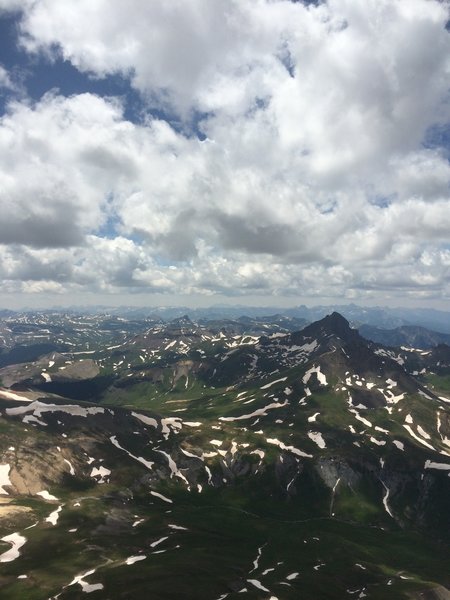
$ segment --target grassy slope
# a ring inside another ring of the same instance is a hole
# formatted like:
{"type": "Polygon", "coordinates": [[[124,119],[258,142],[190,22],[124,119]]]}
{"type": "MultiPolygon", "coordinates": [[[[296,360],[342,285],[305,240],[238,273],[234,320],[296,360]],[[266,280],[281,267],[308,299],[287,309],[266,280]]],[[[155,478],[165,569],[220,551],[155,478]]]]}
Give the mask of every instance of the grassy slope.
{"type": "Polygon", "coordinates": [[[131,505],[118,508],[117,503],[107,499],[81,501],[81,508],[73,508],[73,501],[63,512],[56,526],[44,525],[28,530],[28,541],[19,560],[2,566],[2,600],[25,599],[40,600],[63,591],[59,598],[80,598],[80,585],[64,588],[75,576],[97,566],[97,572],[85,579],[91,583],[103,583],[104,590],[92,593],[91,598],[144,598],[150,588],[152,599],[180,598],[210,600],[230,591],[230,598],[268,598],[268,594],[258,591],[247,579],[257,579],[278,598],[341,599],[347,596],[347,590],[365,589],[368,598],[405,598],[408,590],[423,589],[437,580],[445,584],[442,573],[448,573],[449,561],[446,549],[420,535],[395,530],[391,531],[328,518],[292,519],[292,512],[288,504],[277,507],[276,515],[260,516],[256,500],[252,512],[243,510],[233,493],[218,493],[215,489],[199,495],[171,489],[172,506],[143,494],[131,505]],[[114,509],[129,518],[127,526],[113,528],[105,533],[96,529],[114,509]],[[143,552],[147,558],[133,565],[123,564],[126,558],[143,552]],[[138,517],[146,520],[134,528],[129,524],[138,517]],[[262,547],[258,568],[253,571],[253,563],[262,547]],[[188,531],[169,529],[169,524],[186,527],[188,531]],[[169,537],[152,549],[151,544],[165,536],[169,537]],[[297,579],[287,580],[288,575],[299,572],[297,579]],[[28,580],[16,580],[22,573],[27,573],[28,580]],[[248,593],[235,593],[246,585],[248,593]],[[70,528],[78,528],[76,533],[67,533],[70,528]],[[265,569],[275,569],[264,575],[265,569]]]}

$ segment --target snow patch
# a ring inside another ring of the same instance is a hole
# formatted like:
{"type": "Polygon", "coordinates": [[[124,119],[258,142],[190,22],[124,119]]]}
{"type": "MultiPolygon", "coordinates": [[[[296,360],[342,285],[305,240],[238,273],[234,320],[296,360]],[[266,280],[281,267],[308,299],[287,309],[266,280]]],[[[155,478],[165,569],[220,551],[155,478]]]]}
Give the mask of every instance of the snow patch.
{"type": "Polygon", "coordinates": [[[10,400],[20,401],[27,402],[33,402],[33,400],[31,399],[16,393],[14,393],[4,389],[0,389],[0,397],[3,397],[10,400]]]}
{"type": "Polygon", "coordinates": [[[355,418],[364,424],[368,427],[372,427],[372,423],[366,419],[360,416],[360,414],[354,409],[349,409],[349,413],[350,411],[353,415],[354,413],[355,418]]]}
{"type": "Polygon", "coordinates": [[[157,419],[150,417],[135,412],[131,412],[131,416],[132,416],[144,423],[144,424],[152,426],[156,428],[158,425],[157,419]]]}
{"type": "Polygon", "coordinates": [[[450,464],[446,463],[439,463],[428,460],[426,460],[424,467],[426,469],[448,470],[450,470],[450,464]]]}
{"type": "Polygon", "coordinates": [[[302,380],[304,384],[307,384],[312,374],[315,373],[320,384],[325,386],[328,385],[327,380],[325,374],[322,373],[321,370],[320,366],[314,367],[316,366],[312,366],[304,375],[302,380]]]}
{"type": "Polygon", "coordinates": [[[2,537],[1,540],[7,543],[11,544],[11,548],[5,552],[0,555],[0,562],[4,563],[6,562],[10,562],[16,559],[20,556],[20,548],[27,542],[26,538],[18,533],[15,533],[2,537]]]}
{"type": "Polygon", "coordinates": [[[182,427],[182,423],[181,419],[177,418],[169,417],[170,418],[165,418],[161,420],[162,432],[165,439],[169,439],[168,438],[171,432],[178,433],[182,427]]]}
{"type": "Polygon", "coordinates": [[[188,531],[188,528],[181,526],[179,526],[175,524],[168,524],[168,527],[174,530],[181,530],[188,531]]]}
{"type": "Polygon", "coordinates": [[[33,401],[26,406],[22,406],[14,408],[7,408],[6,412],[9,416],[13,416],[32,412],[35,417],[41,417],[43,413],[50,412],[61,412],[75,416],[86,417],[89,415],[104,414],[105,409],[98,407],[84,407],[77,405],[59,405],[37,401],[33,401]]]}
{"type": "Polygon", "coordinates": [[[302,451],[292,446],[288,446],[286,445],[282,442],[275,438],[266,438],[266,442],[270,444],[276,445],[281,448],[280,449],[288,451],[296,455],[309,458],[313,458],[313,456],[302,451]]]}
{"type": "Polygon", "coordinates": [[[46,490],[44,490],[42,491],[37,493],[36,495],[41,496],[43,499],[51,501],[58,501],[58,498],[51,494],[46,490]]]}
{"type": "Polygon", "coordinates": [[[50,523],[54,526],[55,526],[59,518],[59,514],[61,511],[63,506],[61,504],[57,509],[50,514],[45,520],[45,521],[50,523]]]}
{"type": "Polygon", "coordinates": [[[0,495],[8,495],[8,493],[4,488],[3,486],[8,486],[12,485],[10,479],[9,480],[10,465],[8,464],[3,464],[5,465],[0,465],[0,495]]]}
{"type": "Polygon", "coordinates": [[[315,422],[318,415],[319,417],[320,413],[318,412],[315,413],[315,414],[309,417],[308,418],[308,422],[315,422]]]}
{"type": "Polygon", "coordinates": [[[284,377],[279,379],[278,379],[271,382],[260,387],[260,389],[267,389],[274,385],[274,384],[285,381],[287,378],[288,377],[284,377]]]}
{"type": "Polygon", "coordinates": [[[80,585],[84,593],[90,593],[98,590],[102,590],[104,586],[100,583],[96,584],[89,584],[83,579],[94,573],[96,569],[93,569],[75,577],[72,581],[67,587],[78,584],[80,585]]]}
{"type": "Polygon", "coordinates": [[[258,589],[262,590],[260,591],[269,592],[270,594],[269,590],[262,585],[261,582],[255,579],[247,579],[247,582],[252,584],[252,585],[258,589]]]}
{"type": "Polygon", "coordinates": [[[386,443],[386,441],[382,440],[377,440],[376,438],[372,437],[370,437],[370,441],[375,444],[379,446],[384,446],[386,443]]]}
{"type": "Polygon", "coordinates": [[[121,446],[117,440],[116,436],[111,436],[110,439],[111,443],[119,449],[123,451],[135,460],[141,463],[149,469],[152,469],[154,463],[150,461],[148,461],[142,457],[139,457],[134,455],[127,450],[121,446]]]}
{"type": "Polygon", "coordinates": [[[173,501],[165,496],[155,491],[151,490],[150,489],[150,494],[168,503],[173,503],[173,501]]]}
{"type": "Polygon", "coordinates": [[[309,433],[308,431],[308,437],[317,444],[319,448],[323,449],[326,448],[326,444],[321,433],[319,432],[314,432],[310,431],[309,433]]]}
{"type": "Polygon", "coordinates": [[[272,403],[260,409],[258,409],[251,413],[235,417],[219,417],[219,421],[229,422],[241,420],[246,420],[254,417],[265,416],[267,415],[267,411],[275,409],[284,407],[288,404],[288,400],[284,400],[286,401],[282,403],[276,402],[272,403]]]}
{"type": "Polygon", "coordinates": [[[403,426],[413,438],[417,441],[422,445],[434,451],[436,451],[436,449],[431,445],[427,442],[421,438],[412,430],[411,426],[407,424],[403,424],[403,426]]]}
{"type": "Polygon", "coordinates": [[[71,463],[68,459],[64,459],[64,462],[69,465],[69,470],[70,474],[74,476],[75,475],[75,471],[71,463]]]}
{"type": "Polygon", "coordinates": [[[150,544],[150,547],[154,548],[163,542],[168,539],[169,536],[164,536],[154,542],[150,544]]]}
{"type": "Polygon", "coordinates": [[[137,555],[135,556],[131,556],[127,558],[125,562],[127,565],[131,565],[135,563],[143,560],[147,558],[146,557],[145,555],[137,555]]]}
{"type": "Polygon", "coordinates": [[[164,456],[166,457],[171,473],[170,477],[172,478],[173,476],[177,477],[183,481],[188,485],[189,485],[189,483],[185,476],[184,476],[178,468],[175,462],[169,454],[161,450],[155,450],[155,451],[160,453],[164,456]]]}
{"type": "Polygon", "coordinates": [[[107,482],[107,478],[108,479],[111,472],[110,470],[102,466],[98,467],[94,467],[90,473],[90,477],[95,479],[100,478],[96,481],[100,484],[107,482]]]}
{"type": "Polygon", "coordinates": [[[387,513],[393,518],[395,517],[393,515],[388,504],[389,495],[390,491],[387,485],[382,481],[381,482],[382,484],[385,489],[386,492],[384,496],[383,497],[383,504],[387,513]]]}

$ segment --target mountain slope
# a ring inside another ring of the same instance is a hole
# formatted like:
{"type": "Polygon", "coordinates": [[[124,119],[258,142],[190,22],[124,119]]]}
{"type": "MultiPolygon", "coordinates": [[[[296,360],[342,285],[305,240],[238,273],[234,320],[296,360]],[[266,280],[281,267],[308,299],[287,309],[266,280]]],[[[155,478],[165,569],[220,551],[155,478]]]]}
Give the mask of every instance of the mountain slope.
{"type": "MultiPolygon", "coordinates": [[[[91,357],[102,373],[107,355],[111,355],[113,387],[129,379],[130,385],[118,388],[125,408],[106,404],[113,393],[107,390],[95,404],[48,396],[31,385],[31,390],[0,389],[0,484],[5,502],[0,531],[6,555],[0,553],[0,582],[3,598],[78,598],[88,592],[95,598],[144,598],[150,588],[154,598],[250,598],[275,599],[410,598],[425,591],[437,598],[449,588],[450,496],[450,404],[405,369],[394,352],[365,340],[336,312],[296,333],[277,332],[263,337],[216,335],[183,320],[171,332],[150,330],[121,342],[119,348],[99,348],[91,357]],[[137,397],[138,377],[148,376],[146,396],[137,397]]],[[[57,357],[45,373],[59,373],[66,363],[57,357]]],[[[87,359],[73,351],[72,365],[87,359]]]]}

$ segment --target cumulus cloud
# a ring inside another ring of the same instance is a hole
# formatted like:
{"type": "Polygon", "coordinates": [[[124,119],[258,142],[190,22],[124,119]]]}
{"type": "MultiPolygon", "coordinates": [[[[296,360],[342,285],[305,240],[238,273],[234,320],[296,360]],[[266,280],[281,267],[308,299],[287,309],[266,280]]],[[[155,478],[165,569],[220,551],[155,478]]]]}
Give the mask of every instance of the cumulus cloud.
{"type": "Polygon", "coordinates": [[[450,169],[444,150],[423,145],[431,128],[449,123],[448,80],[450,68],[450,38],[445,26],[448,16],[447,4],[432,0],[329,0],[316,6],[283,0],[188,0],[163,3],[41,0],[27,3],[0,0],[0,10],[21,9],[20,44],[28,52],[63,58],[92,77],[103,78],[119,74],[129,80],[150,111],[136,123],[125,120],[124,100],[85,93],[68,97],[49,92],[38,103],[12,101],[0,123],[1,183],[0,210],[9,217],[0,221],[0,242],[3,254],[2,276],[12,287],[26,284],[34,291],[39,280],[60,288],[194,293],[307,295],[332,297],[366,295],[386,290],[447,295],[450,169]],[[153,107],[160,108],[158,119],[150,115],[153,107]]]}
{"type": "MultiPolygon", "coordinates": [[[[0,243],[17,243],[39,247],[54,247],[72,245],[82,242],[84,232],[100,226],[106,217],[106,197],[109,185],[105,180],[105,164],[108,154],[108,131],[124,125],[115,123],[118,112],[116,105],[88,95],[66,99],[49,94],[35,106],[17,102],[10,105],[8,113],[2,118],[0,126],[0,147],[2,155],[0,209],[8,218],[0,221],[0,243]],[[93,156],[99,144],[103,151],[97,157],[93,156]]],[[[120,160],[120,152],[109,166],[111,172],[117,171],[114,161],[120,160]]]]}

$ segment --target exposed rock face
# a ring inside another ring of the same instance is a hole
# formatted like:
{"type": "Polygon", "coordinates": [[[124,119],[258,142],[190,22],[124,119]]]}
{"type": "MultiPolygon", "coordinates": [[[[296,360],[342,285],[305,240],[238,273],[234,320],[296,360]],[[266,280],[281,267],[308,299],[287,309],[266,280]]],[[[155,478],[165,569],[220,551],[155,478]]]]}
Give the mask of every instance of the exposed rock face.
{"type": "Polygon", "coordinates": [[[346,343],[360,343],[364,344],[364,342],[357,330],[351,328],[348,321],[340,314],[334,311],[333,313],[314,323],[313,323],[302,330],[301,334],[305,336],[314,337],[320,337],[324,335],[333,335],[338,337],[346,343]]]}
{"type": "Polygon", "coordinates": [[[30,507],[22,506],[11,504],[12,500],[11,498],[0,498],[0,522],[2,526],[6,526],[8,522],[13,522],[20,516],[28,514],[32,512],[30,507]]]}
{"type": "Polygon", "coordinates": [[[59,381],[69,381],[73,380],[76,381],[90,379],[97,376],[100,372],[99,367],[93,359],[83,359],[72,364],[67,365],[64,369],[52,374],[52,380],[59,381]]]}
{"type": "Polygon", "coordinates": [[[72,441],[70,446],[63,446],[64,440],[58,450],[50,441],[42,442],[30,437],[21,444],[15,451],[9,476],[13,495],[33,495],[50,487],[61,484],[65,475],[71,472],[69,463],[82,474],[83,472],[78,470],[79,458],[82,448],[72,441]]]}
{"type": "Polygon", "coordinates": [[[55,352],[40,357],[39,359],[31,363],[23,363],[6,366],[0,369],[0,377],[4,385],[8,387],[19,384],[32,385],[41,385],[47,382],[56,382],[83,381],[91,379],[99,375],[100,369],[97,363],[91,358],[76,360],[78,361],[67,361],[66,357],[61,354],[55,352]]]}
{"type": "Polygon", "coordinates": [[[315,467],[317,472],[328,488],[334,489],[339,479],[342,483],[350,487],[357,485],[357,484],[361,478],[361,474],[352,469],[346,462],[338,458],[332,458],[328,459],[320,459],[315,465],[315,467]]]}

